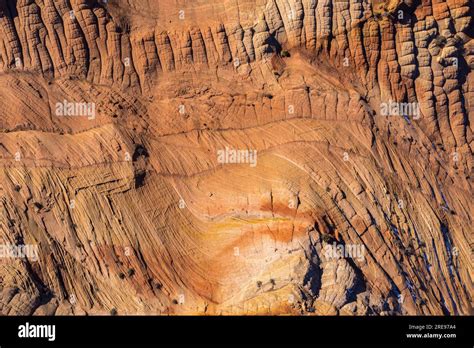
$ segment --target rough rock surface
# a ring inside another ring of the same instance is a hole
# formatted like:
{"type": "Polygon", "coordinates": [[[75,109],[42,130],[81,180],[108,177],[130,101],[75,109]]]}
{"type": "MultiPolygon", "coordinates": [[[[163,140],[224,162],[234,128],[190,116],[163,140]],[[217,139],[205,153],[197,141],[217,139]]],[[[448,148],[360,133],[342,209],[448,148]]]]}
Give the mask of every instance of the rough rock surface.
{"type": "Polygon", "coordinates": [[[343,315],[472,314],[473,282],[473,172],[474,78],[473,3],[469,0],[253,0],[191,1],[0,0],[0,243],[38,246],[40,259],[0,258],[0,313],[5,315],[96,314],[339,314],[343,315]],[[217,153],[225,148],[258,151],[257,165],[219,163],[217,153]],[[58,116],[57,104],[62,102],[95,103],[95,117],[58,116]],[[382,115],[383,105],[390,102],[419,104],[419,117],[382,115]],[[330,245],[363,246],[363,257],[335,257],[324,253],[330,245]]]}

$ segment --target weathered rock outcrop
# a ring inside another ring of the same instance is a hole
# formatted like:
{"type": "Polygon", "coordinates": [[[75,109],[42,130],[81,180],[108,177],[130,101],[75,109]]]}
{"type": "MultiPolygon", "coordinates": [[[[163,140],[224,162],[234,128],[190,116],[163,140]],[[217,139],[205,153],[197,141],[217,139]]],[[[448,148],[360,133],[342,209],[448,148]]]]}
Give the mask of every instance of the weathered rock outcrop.
{"type": "Polygon", "coordinates": [[[184,1],[0,0],[0,244],[37,247],[39,258],[0,257],[0,314],[115,314],[340,314],[344,315],[471,314],[474,285],[472,281],[474,76],[473,5],[470,0],[265,0],[184,1]],[[242,157],[228,157],[236,149],[242,157]]]}

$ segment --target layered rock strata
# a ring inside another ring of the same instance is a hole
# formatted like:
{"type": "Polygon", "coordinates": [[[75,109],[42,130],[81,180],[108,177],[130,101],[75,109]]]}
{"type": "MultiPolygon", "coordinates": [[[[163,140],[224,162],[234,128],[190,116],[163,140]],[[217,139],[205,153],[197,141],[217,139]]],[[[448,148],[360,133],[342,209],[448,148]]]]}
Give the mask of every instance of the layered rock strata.
{"type": "Polygon", "coordinates": [[[0,0],[0,243],[4,246],[35,246],[38,258],[0,257],[0,313],[5,315],[120,314],[215,314],[472,315],[473,154],[474,80],[473,4],[468,0],[333,0],[208,0],[184,1],[0,0]],[[241,151],[240,161],[230,159],[233,151],[241,151]]]}

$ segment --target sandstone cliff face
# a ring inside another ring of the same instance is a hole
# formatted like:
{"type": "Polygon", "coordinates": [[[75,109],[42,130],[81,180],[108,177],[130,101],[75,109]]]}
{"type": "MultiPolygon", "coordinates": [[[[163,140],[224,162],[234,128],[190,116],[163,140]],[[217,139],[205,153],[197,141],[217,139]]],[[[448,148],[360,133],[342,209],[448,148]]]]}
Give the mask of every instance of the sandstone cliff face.
{"type": "Polygon", "coordinates": [[[3,245],[31,245],[38,248],[38,259],[0,257],[0,313],[8,315],[83,314],[339,314],[343,315],[472,314],[472,285],[474,76],[473,5],[470,0],[264,0],[184,1],[0,0],[0,240],[3,245]],[[248,151],[245,164],[222,163],[218,154],[235,149],[248,151]],[[82,103],[93,107],[78,115],[60,113],[57,106],[82,103]],[[327,253],[333,247],[356,247],[357,255],[327,253]],[[385,115],[393,105],[416,106],[395,115],[385,115]]]}

